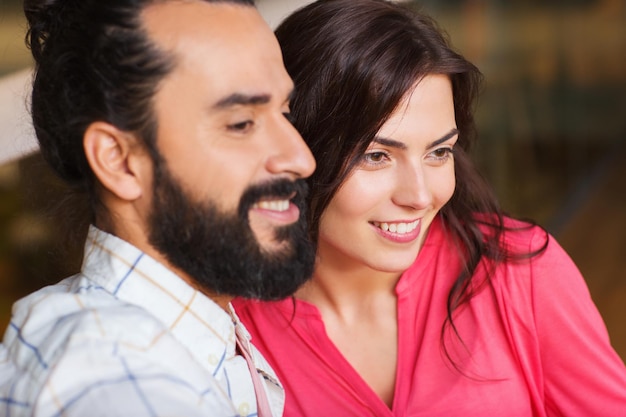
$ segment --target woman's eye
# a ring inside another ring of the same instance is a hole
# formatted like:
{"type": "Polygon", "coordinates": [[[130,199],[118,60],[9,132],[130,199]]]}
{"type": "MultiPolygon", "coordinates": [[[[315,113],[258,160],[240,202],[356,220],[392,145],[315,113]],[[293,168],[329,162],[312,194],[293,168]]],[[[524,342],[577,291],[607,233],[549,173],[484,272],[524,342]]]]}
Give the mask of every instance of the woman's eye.
{"type": "Polygon", "coordinates": [[[389,156],[384,152],[371,152],[363,155],[363,158],[365,162],[375,164],[381,163],[385,161],[385,159],[389,156]]]}
{"type": "Polygon", "coordinates": [[[448,160],[453,154],[453,149],[449,147],[444,147],[433,150],[430,154],[429,153],[431,159],[437,162],[443,163],[444,162],[448,160]]]}
{"type": "Polygon", "coordinates": [[[451,149],[449,148],[441,148],[434,151],[433,152],[434,155],[439,158],[444,158],[448,156],[451,151],[451,149]]]}
{"type": "Polygon", "coordinates": [[[381,152],[378,152],[374,153],[368,154],[369,161],[370,160],[374,162],[378,162],[382,161],[385,156],[385,154],[381,152]]]}

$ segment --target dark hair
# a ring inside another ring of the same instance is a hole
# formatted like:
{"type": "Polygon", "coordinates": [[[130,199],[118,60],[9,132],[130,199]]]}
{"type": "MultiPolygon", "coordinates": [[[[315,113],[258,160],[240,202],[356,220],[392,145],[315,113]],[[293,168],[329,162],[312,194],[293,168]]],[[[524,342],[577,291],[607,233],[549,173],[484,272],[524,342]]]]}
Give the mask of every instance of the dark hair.
{"type": "MultiPolygon", "coordinates": [[[[83,136],[87,127],[94,121],[105,121],[124,131],[133,132],[150,149],[154,148],[157,126],[152,107],[152,99],[160,82],[175,66],[174,58],[158,48],[149,38],[142,26],[140,14],[145,7],[166,0],[24,0],[24,10],[28,23],[26,42],[35,60],[35,72],[32,95],[32,119],[43,157],[56,173],[74,189],[89,194],[93,215],[100,207],[95,185],[95,178],[83,151],[83,136]]],[[[221,0],[227,2],[254,5],[253,0],[221,0]]],[[[220,0],[202,0],[210,2],[219,2],[220,0]]]]}
{"type": "Polygon", "coordinates": [[[321,215],[342,183],[354,168],[376,134],[417,81],[430,74],[446,74],[451,81],[457,127],[460,133],[454,153],[456,188],[451,200],[441,209],[441,215],[464,260],[464,266],[449,294],[447,305],[448,316],[441,335],[449,323],[456,333],[451,313],[472,297],[481,285],[470,282],[481,259],[487,257],[497,262],[534,255],[512,253],[500,243],[505,229],[502,211],[491,190],[470,160],[469,153],[476,139],[473,106],[480,90],[482,75],[476,67],[452,49],[447,38],[431,18],[401,5],[381,0],[320,0],[301,9],[286,19],[276,31],[283,53],[285,65],[295,84],[296,93],[291,106],[294,123],[311,149],[318,163],[316,170],[310,179],[310,201],[309,224],[312,238],[317,239],[321,215]],[[489,227],[490,233],[483,233],[480,228],[489,227]]]}

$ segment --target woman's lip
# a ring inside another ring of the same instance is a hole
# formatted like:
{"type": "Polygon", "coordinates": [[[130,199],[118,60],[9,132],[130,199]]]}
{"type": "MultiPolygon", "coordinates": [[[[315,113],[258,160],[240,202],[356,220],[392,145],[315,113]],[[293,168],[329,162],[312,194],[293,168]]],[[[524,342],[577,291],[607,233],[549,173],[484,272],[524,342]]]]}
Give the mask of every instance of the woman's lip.
{"type": "Polygon", "coordinates": [[[376,221],[370,222],[370,223],[375,229],[378,234],[386,239],[396,242],[403,243],[412,242],[419,236],[421,228],[421,219],[409,221],[380,222],[376,221]]]}
{"type": "Polygon", "coordinates": [[[405,220],[385,222],[386,221],[375,221],[369,222],[384,231],[388,231],[392,233],[397,233],[402,234],[409,233],[417,227],[420,223],[420,219],[416,219],[412,220],[405,220]]]}

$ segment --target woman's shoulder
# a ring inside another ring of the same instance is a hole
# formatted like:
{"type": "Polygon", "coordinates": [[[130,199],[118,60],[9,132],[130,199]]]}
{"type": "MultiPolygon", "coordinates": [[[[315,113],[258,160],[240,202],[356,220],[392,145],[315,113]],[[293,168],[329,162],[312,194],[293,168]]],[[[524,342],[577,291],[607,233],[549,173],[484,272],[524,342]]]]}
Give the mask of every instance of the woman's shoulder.
{"type": "Polygon", "coordinates": [[[508,216],[501,216],[480,214],[476,214],[474,217],[481,231],[486,237],[495,236],[497,230],[501,232],[499,239],[502,246],[508,251],[520,253],[524,253],[541,252],[547,247],[551,237],[548,231],[534,221],[515,218],[508,216]]]}

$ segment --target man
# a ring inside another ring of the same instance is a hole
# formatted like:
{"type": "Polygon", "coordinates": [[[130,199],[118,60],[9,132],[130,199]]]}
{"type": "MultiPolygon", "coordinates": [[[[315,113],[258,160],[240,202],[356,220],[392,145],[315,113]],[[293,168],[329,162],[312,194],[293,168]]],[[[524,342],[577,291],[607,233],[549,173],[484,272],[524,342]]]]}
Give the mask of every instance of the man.
{"type": "Polygon", "coordinates": [[[25,10],[29,25],[28,41],[37,65],[32,98],[33,121],[43,156],[64,180],[87,193],[93,210],[81,273],[18,301],[0,349],[0,416],[190,416],[281,415],[284,402],[283,391],[272,370],[249,344],[248,336],[228,304],[233,296],[279,299],[292,293],[311,273],[314,251],[305,238],[303,219],[303,179],[315,170],[312,155],[287,119],[292,83],[284,68],[278,42],[250,1],[240,0],[56,0],[26,0],[25,10]]]}

